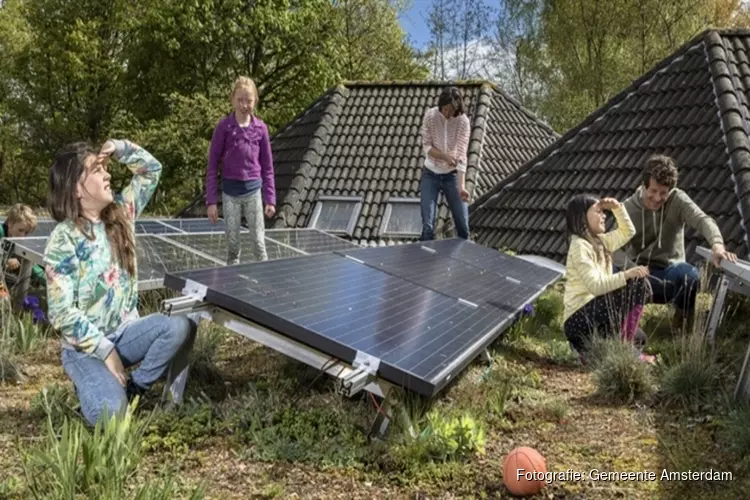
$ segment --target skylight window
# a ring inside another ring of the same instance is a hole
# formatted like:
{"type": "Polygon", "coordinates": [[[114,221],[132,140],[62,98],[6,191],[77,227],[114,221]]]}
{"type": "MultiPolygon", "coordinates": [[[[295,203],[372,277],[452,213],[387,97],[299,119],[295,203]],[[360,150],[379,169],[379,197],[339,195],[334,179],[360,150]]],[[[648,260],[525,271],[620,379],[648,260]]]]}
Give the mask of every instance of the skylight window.
{"type": "Polygon", "coordinates": [[[422,227],[420,200],[416,198],[391,198],[388,203],[381,223],[381,227],[380,231],[381,235],[401,237],[416,237],[421,235],[422,227]]]}
{"type": "Polygon", "coordinates": [[[362,207],[361,197],[325,196],[319,196],[312,217],[309,224],[309,227],[332,233],[336,233],[352,235],[362,207]]]}

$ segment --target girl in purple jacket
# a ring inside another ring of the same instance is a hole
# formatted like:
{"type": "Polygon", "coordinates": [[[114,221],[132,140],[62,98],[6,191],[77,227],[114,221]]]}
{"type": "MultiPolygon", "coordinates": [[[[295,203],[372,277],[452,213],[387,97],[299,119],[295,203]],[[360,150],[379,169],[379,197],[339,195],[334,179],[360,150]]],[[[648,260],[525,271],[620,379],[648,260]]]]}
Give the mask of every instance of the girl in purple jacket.
{"type": "Polygon", "coordinates": [[[242,76],[235,81],[231,97],[234,112],[220,120],[214,131],[210,145],[206,181],[206,201],[209,220],[215,223],[218,218],[217,201],[217,177],[220,161],[222,165],[222,198],[228,246],[227,265],[239,264],[241,219],[244,213],[251,235],[250,244],[254,261],[267,260],[264,238],[264,215],[270,219],[275,213],[276,195],[273,162],[269,134],[266,124],[253,114],[258,101],[258,93],[254,80],[242,76]]]}

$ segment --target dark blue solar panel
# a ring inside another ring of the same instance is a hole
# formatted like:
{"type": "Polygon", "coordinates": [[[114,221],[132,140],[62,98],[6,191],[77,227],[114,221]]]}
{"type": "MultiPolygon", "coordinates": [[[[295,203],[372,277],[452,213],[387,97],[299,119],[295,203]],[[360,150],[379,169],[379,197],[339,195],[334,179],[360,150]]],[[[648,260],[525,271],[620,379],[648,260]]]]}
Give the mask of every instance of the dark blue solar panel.
{"type": "Polygon", "coordinates": [[[205,300],[351,364],[359,351],[381,360],[378,376],[430,397],[440,390],[509,325],[515,315],[514,305],[522,306],[538,294],[539,289],[516,283],[504,285],[505,275],[485,272],[457,260],[450,264],[455,271],[456,286],[451,288],[445,277],[445,257],[441,257],[443,266],[437,266],[435,256],[428,252],[423,264],[414,262],[423,250],[418,245],[381,248],[379,252],[361,251],[358,256],[369,255],[370,265],[336,254],[322,254],[281,261],[274,261],[167,274],[164,285],[181,291],[188,280],[204,285],[207,290],[205,300]],[[376,263],[390,262],[388,272],[376,263]],[[480,295],[479,285],[484,287],[485,298],[480,295]],[[404,270],[405,277],[395,275],[404,270]]]}
{"type": "Polygon", "coordinates": [[[136,220],[135,225],[135,230],[136,234],[161,234],[180,233],[181,231],[176,228],[154,220],[136,220]]]}
{"type": "Polygon", "coordinates": [[[428,247],[416,244],[398,246],[350,250],[337,252],[357,259],[370,266],[445,295],[477,304],[489,305],[503,310],[509,313],[515,313],[522,309],[541,289],[501,273],[507,266],[495,266],[487,270],[452,258],[449,253],[442,251],[435,251],[428,247]]]}
{"type": "Polygon", "coordinates": [[[446,256],[482,269],[490,270],[496,273],[518,280],[527,285],[540,289],[545,287],[554,282],[561,277],[560,273],[531,263],[524,260],[472,242],[467,240],[455,239],[424,241],[422,245],[435,250],[441,255],[446,256]]]}

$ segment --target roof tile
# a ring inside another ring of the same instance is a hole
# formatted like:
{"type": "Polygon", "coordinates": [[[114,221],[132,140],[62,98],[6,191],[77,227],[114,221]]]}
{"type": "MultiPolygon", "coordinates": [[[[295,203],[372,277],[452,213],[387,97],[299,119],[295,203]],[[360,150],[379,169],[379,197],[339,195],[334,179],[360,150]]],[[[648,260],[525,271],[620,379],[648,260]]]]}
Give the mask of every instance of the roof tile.
{"type": "MultiPolygon", "coordinates": [[[[749,221],[741,216],[750,213],[750,145],[747,113],[750,88],[750,32],[725,32],[707,31],[642,77],[550,147],[476,201],[470,211],[471,228],[478,241],[499,248],[507,247],[522,253],[539,253],[564,263],[567,246],[564,235],[564,209],[568,199],[576,193],[588,191],[599,195],[626,197],[638,186],[643,162],[653,153],[670,154],[676,159],[680,173],[679,185],[708,213],[716,218],[729,249],[747,253],[749,221]]],[[[696,231],[687,231],[686,248],[693,250],[699,244],[705,244],[696,231]]]]}

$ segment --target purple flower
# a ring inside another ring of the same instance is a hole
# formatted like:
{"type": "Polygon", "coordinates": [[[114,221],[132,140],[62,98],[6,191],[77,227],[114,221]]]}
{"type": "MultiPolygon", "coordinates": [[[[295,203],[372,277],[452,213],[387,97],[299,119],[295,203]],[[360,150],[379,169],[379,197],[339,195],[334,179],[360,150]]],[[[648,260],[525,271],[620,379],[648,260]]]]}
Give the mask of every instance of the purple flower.
{"type": "Polygon", "coordinates": [[[33,323],[36,324],[46,321],[46,318],[43,310],[36,308],[33,311],[32,315],[33,319],[33,323]]]}
{"type": "Polygon", "coordinates": [[[525,315],[529,315],[533,316],[534,314],[534,308],[533,304],[529,303],[530,304],[526,304],[523,309],[523,314],[525,315]]]}
{"type": "Polygon", "coordinates": [[[39,308],[39,301],[38,297],[32,295],[28,295],[24,300],[24,307],[27,309],[35,309],[39,308]]]}

